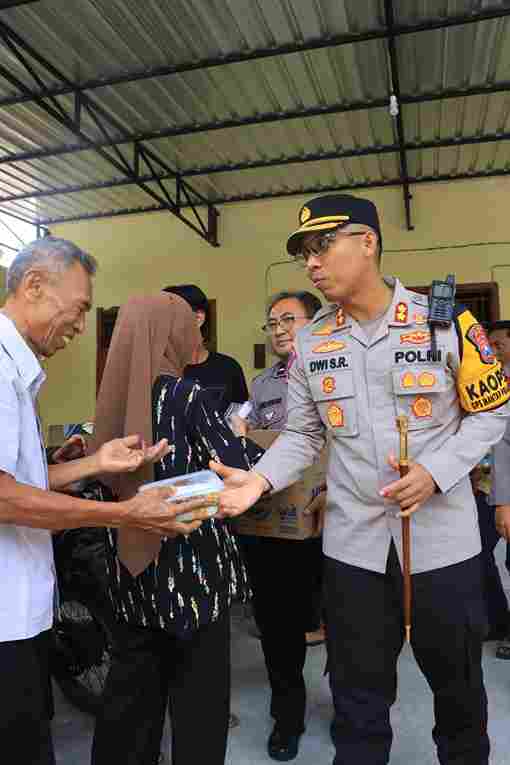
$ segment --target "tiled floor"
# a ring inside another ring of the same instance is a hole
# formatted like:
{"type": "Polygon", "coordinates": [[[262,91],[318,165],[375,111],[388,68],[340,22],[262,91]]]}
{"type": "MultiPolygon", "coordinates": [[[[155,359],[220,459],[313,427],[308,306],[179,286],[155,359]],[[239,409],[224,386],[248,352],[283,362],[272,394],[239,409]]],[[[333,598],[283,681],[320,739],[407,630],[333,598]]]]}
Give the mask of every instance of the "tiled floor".
{"type": "MultiPolygon", "coordinates": [[[[265,742],[271,727],[267,711],[268,696],[262,657],[259,641],[246,633],[241,622],[234,618],[233,661],[233,692],[232,709],[240,718],[240,726],[231,731],[227,765],[260,765],[271,762],[265,752],[265,742]]],[[[395,736],[390,765],[431,765],[437,763],[431,740],[432,714],[432,701],[430,692],[414,661],[410,650],[406,647],[401,655],[399,670],[399,698],[392,712],[395,736]]],[[[332,715],[329,691],[326,680],[322,677],[325,655],[323,647],[309,649],[306,668],[309,692],[309,709],[307,730],[302,740],[299,756],[294,762],[298,765],[330,765],[333,758],[333,749],[329,737],[329,723],[332,715]]],[[[490,708],[490,732],[492,743],[491,765],[510,765],[510,661],[497,660],[494,655],[495,643],[485,645],[484,665],[490,708]]],[[[57,712],[54,729],[58,763],[69,765],[88,765],[93,720],[72,709],[63,698],[57,694],[57,712]]],[[[510,578],[505,570],[503,575],[510,594],[510,578]]],[[[504,549],[501,543],[497,554],[501,563],[504,549]]],[[[164,749],[169,750],[165,740],[164,749]]]]}

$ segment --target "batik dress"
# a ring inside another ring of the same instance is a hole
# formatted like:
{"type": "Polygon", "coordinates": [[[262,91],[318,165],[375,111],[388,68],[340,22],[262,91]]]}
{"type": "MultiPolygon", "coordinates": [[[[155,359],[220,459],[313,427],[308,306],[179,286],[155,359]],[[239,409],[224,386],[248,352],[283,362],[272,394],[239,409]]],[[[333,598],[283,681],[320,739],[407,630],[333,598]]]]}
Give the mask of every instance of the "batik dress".
{"type": "MultiPolygon", "coordinates": [[[[234,536],[226,521],[210,519],[203,522],[200,528],[188,536],[164,539],[158,557],[140,575],[133,577],[116,556],[116,536],[114,528],[107,531],[107,564],[110,596],[117,618],[126,623],[165,631],[183,637],[200,627],[216,620],[235,598],[245,602],[250,593],[246,570],[234,536]]],[[[153,389],[153,433],[155,442],[166,437],[171,447],[169,454],[155,465],[155,480],[174,477],[207,468],[211,459],[230,466],[249,469],[263,452],[251,442],[235,436],[221,415],[216,411],[208,393],[193,381],[164,375],[158,378],[153,389]]]]}

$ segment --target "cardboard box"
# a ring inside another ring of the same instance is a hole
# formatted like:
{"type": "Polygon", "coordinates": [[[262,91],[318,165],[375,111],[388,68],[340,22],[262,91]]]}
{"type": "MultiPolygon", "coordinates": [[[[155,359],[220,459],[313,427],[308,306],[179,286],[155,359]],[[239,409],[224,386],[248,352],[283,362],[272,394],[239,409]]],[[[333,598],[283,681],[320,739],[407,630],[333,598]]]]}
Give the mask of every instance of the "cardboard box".
{"type": "MultiPolygon", "coordinates": [[[[327,453],[324,449],[318,461],[304,471],[300,480],[286,489],[263,498],[252,508],[234,520],[236,531],[241,534],[299,540],[310,538],[314,534],[315,520],[313,516],[304,515],[303,511],[317,494],[321,486],[325,484],[327,464],[327,453]]],[[[280,434],[280,431],[262,430],[249,431],[248,437],[267,450],[280,434]]]]}

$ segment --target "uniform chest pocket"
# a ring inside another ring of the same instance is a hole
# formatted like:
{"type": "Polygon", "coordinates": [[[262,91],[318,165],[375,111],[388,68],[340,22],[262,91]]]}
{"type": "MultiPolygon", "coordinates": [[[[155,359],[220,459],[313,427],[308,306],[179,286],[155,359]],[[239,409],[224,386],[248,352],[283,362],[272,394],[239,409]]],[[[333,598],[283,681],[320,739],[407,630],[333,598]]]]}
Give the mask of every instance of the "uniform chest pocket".
{"type": "Polygon", "coordinates": [[[397,415],[404,415],[408,417],[410,430],[419,430],[437,426],[443,422],[443,406],[448,385],[444,368],[432,366],[409,367],[392,370],[393,388],[397,415]]]}
{"type": "Polygon", "coordinates": [[[311,392],[323,422],[332,436],[336,438],[353,437],[359,435],[358,418],[358,410],[352,369],[331,370],[309,377],[311,392]]]}

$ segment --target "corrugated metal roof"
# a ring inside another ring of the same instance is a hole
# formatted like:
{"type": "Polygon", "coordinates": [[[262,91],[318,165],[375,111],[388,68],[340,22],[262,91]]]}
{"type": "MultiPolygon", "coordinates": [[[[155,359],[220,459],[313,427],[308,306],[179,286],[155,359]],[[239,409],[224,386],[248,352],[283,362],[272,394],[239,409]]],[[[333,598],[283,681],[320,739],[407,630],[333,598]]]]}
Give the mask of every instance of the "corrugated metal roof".
{"type": "MultiPolygon", "coordinates": [[[[156,207],[157,203],[119,163],[124,156],[131,163],[135,138],[160,159],[151,163],[172,195],[176,191],[170,171],[178,172],[198,192],[213,202],[326,189],[402,182],[397,125],[387,109],[392,86],[384,0],[171,0],[41,0],[0,12],[0,20],[33,49],[24,54],[40,84],[36,83],[4,40],[0,45],[0,110],[0,209],[39,222],[156,207]],[[110,115],[106,133],[82,107],[80,129],[91,140],[99,143],[116,164],[92,150],[68,126],[61,124],[27,93],[49,89],[57,95],[44,101],[74,116],[74,86],[80,86],[97,107],[110,115]],[[35,57],[34,51],[65,75],[67,83],[35,57]],[[353,43],[353,34],[364,39],[353,43]]],[[[510,94],[510,17],[493,18],[446,28],[425,29],[457,16],[509,12],[509,0],[393,0],[402,117],[410,181],[508,171],[510,94]],[[418,25],[422,31],[402,34],[405,28],[418,25]]],[[[150,190],[161,193],[150,167],[141,160],[139,171],[150,190]]]]}

